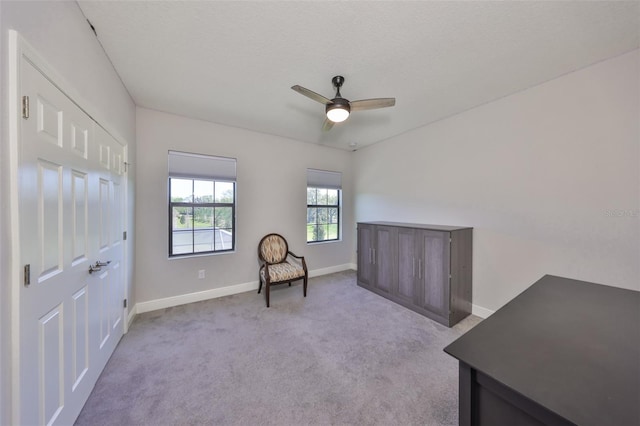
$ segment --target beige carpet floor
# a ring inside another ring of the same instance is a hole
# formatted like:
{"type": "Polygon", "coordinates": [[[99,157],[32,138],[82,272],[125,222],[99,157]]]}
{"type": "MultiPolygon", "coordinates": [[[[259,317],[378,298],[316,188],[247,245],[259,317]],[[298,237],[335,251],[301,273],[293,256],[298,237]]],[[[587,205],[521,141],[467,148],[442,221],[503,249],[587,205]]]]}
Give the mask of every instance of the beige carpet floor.
{"type": "Polygon", "coordinates": [[[357,286],[355,272],[347,271],[310,279],[307,299],[302,297],[301,283],[272,287],[271,308],[266,308],[263,294],[250,292],[138,315],[128,333],[124,336],[98,381],[77,421],[77,425],[453,425],[458,423],[458,362],[443,352],[443,348],[479,322],[480,318],[471,316],[452,328],[448,328],[357,286]]]}

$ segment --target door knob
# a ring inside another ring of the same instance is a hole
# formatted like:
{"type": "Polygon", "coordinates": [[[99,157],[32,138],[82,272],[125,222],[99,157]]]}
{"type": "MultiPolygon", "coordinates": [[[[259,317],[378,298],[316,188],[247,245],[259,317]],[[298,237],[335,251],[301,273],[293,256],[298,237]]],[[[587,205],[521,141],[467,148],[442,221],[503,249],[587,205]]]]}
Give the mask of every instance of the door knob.
{"type": "Polygon", "coordinates": [[[96,265],[90,265],[89,269],[89,273],[92,274],[93,272],[97,272],[100,271],[103,266],[106,266],[110,264],[112,262],[110,261],[103,262],[99,260],[97,260],[95,264],[96,265]]]}

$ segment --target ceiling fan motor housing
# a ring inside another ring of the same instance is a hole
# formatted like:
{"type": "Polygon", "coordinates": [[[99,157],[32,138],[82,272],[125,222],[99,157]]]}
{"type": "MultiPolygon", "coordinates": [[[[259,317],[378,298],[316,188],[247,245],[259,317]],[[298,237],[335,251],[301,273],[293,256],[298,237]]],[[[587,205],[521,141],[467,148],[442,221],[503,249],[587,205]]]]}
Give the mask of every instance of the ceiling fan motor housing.
{"type": "Polygon", "coordinates": [[[330,103],[326,105],[325,113],[328,119],[334,122],[341,122],[345,120],[349,116],[351,108],[350,107],[349,101],[341,97],[337,97],[332,99],[330,103]]]}
{"type": "Polygon", "coordinates": [[[335,97],[337,98],[332,99],[330,103],[326,105],[326,112],[336,108],[340,108],[346,110],[350,113],[350,105],[348,100],[344,98],[340,97],[335,97]]]}

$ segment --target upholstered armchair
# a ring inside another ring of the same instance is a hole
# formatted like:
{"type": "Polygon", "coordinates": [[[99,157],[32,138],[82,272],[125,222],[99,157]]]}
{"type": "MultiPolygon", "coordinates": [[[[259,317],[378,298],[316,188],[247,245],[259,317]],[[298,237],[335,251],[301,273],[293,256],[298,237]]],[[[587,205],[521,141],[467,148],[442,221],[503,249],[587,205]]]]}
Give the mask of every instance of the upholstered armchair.
{"type": "Polygon", "coordinates": [[[298,256],[289,251],[287,241],[279,234],[272,233],[267,235],[262,238],[258,246],[258,256],[260,261],[259,278],[259,288],[258,293],[261,292],[263,283],[265,284],[266,306],[270,307],[270,286],[276,284],[289,283],[290,287],[292,281],[303,279],[303,293],[306,298],[307,289],[308,273],[306,263],[303,256],[298,256]]]}

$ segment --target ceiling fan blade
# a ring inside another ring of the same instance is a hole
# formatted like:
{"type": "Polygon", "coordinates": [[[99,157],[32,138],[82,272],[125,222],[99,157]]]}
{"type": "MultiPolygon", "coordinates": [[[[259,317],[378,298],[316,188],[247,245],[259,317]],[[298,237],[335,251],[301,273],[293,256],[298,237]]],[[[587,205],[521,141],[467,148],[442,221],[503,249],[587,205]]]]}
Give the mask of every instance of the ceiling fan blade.
{"type": "Polygon", "coordinates": [[[316,101],[323,104],[328,104],[332,101],[331,100],[321,95],[303,87],[298,85],[295,85],[290,88],[295,91],[316,101]]]}
{"type": "Polygon", "coordinates": [[[334,124],[334,122],[333,122],[327,118],[325,118],[322,129],[324,131],[330,131],[334,124]]]}
{"type": "Polygon", "coordinates": [[[380,108],[391,107],[395,105],[395,98],[377,98],[373,99],[359,100],[350,102],[351,111],[357,111],[375,109],[380,108]]]}

